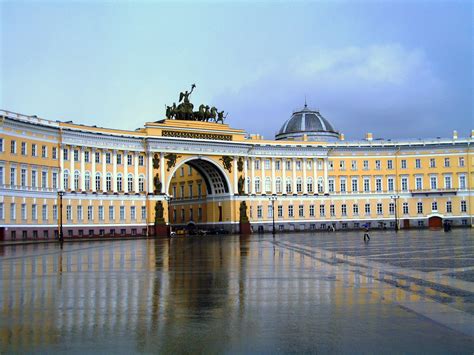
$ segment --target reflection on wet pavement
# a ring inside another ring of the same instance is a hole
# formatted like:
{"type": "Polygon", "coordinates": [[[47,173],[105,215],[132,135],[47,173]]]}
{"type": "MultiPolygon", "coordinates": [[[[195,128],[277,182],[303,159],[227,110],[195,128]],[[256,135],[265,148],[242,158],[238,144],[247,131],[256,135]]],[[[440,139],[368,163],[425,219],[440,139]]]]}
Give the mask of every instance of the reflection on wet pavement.
{"type": "Polygon", "coordinates": [[[266,236],[237,236],[80,243],[65,243],[63,251],[55,244],[5,246],[0,249],[0,352],[142,352],[278,352],[419,352],[442,353],[451,352],[472,353],[474,346],[473,336],[474,290],[472,275],[474,268],[474,238],[469,230],[456,230],[449,234],[428,231],[372,234],[370,244],[363,244],[360,233],[327,233],[266,236]]]}

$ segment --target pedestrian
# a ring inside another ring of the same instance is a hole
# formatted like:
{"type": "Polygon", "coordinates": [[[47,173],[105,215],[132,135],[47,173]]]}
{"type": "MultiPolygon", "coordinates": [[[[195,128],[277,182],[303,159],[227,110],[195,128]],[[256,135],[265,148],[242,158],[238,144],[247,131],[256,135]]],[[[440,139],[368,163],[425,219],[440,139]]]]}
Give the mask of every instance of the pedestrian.
{"type": "Polygon", "coordinates": [[[369,229],[367,225],[364,228],[364,242],[365,242],[368,241],[366,242],[370,241],[370,238],[368,233],[369,229]]]}

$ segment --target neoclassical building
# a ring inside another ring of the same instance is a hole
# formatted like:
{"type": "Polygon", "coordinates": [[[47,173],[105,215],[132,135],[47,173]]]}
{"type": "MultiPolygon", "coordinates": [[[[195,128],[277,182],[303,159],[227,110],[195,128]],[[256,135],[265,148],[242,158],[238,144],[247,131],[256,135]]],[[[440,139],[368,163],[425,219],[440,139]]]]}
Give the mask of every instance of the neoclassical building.
{"type": "Polygon", "coordinates": [[[284,122],[274,140],[264,140],[260,135],[252,135],[223,123],[170,119],[146,123],[142,129],[128,131],[50,120],[0,110],[0,239],[36,239],[57,237],[60,213],[58,191],[64,192],[62,217],[65,237],[137,235],[158,233],[157,225],[187,226],[191,224],[204,228],[220,228],[239,233],[242,221],[248,219],[253,231],[270,231],[274,218],[277,231],[304,231],[325,230],[332,225],[337,229],[356,229],[367,223],[373,228],[407,228],[440,227],[445,220],[456,226],[472,226],[474,173],[473,132],[466,138],[459,137],[455,131],[450,139],[374,140],[369,132],[361,141],[347,141],[320,112],[305,106],[284,122]]]}

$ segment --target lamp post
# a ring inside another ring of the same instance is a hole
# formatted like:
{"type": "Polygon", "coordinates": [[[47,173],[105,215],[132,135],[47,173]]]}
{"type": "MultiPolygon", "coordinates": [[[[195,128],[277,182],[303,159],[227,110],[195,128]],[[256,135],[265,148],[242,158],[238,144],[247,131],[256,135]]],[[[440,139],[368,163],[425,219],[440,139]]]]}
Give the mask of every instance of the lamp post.
{"type": "Polygon", "coordinates": [[[63,205],[62,201],[63,195],[66,193],[63,191],[58,191],[59,201],[59,242],[62,243],[63,243],[64,239],[63,230],[63,205]]]}
{"type": "Polygon", "coordinates": [[[273,226],[272,231],[273,237],[274,237],[276,233],[275,224],[275,219],[274,206],[276,199],[277,201],[277,196],[274,194],[270,196],[269,199],[271,201],[272,207],[272,212],[273,226]]]}
{"type": "Polygon", "coordinates": [[[398,232],[399,227],[398,226],[398,220],[397,209],[398,211],[397,204],[397,200],[398,200],[400,196],[398,195],[392,195],[391,197],[394,201],[394,209],[395,227],[395,232],[398,232]]]}
{"type": "Polygon", "coordinates": [[[168,237],[171,237],[171,202],[173,198],[173,196],[171,195],[165,195],[165,200],[167,201],[168,207],[168,222],[169,226],[168,233],[168,237]]]}

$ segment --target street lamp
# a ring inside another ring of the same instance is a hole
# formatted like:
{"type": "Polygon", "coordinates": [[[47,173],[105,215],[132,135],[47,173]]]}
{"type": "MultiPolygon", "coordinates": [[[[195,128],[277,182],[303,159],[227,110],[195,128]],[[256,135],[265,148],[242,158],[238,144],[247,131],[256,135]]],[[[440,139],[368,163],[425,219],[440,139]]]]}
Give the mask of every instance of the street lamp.
{"type": "Polygon", "coordinates": [[[168,237],[171,237],[171,202],[173,198],[173,196],[171,195],[165,195],[164,197],[167,202],[168,206],[168,222],[169,226],[168,231],[168,237]]]}
{"type": "Polygon", "coordinates": [[[274,237],[276,233],[275,224],[275,219],[274,206],[276,199],[277,201],[277,196],[274,194],[270,196],[269,199],[271,202],[272,206],[272,210],[273,226],[272,232],[273,236],[274,237]]]}
{"type": "Polygon", "coordinates": [[[59,214],[59,242],[62,243],[63,243],[64,239],[63,230],[63,205],[62,201],[63,195],[66,193],[63,191],[58,191],[59,201],[59,205],[60,209],[59,214]]]}
{"type": "Polygon", "coordinates": [[[394,206],[395,212],[394,210],[395,226],[395,232],[398,232],[399,227],[398,226],[398,220],[397,209],[398,211],[397,204],[397,200],[401,197],[398,195],[392,195],[391,197],[394,201],[394,206]]]}

